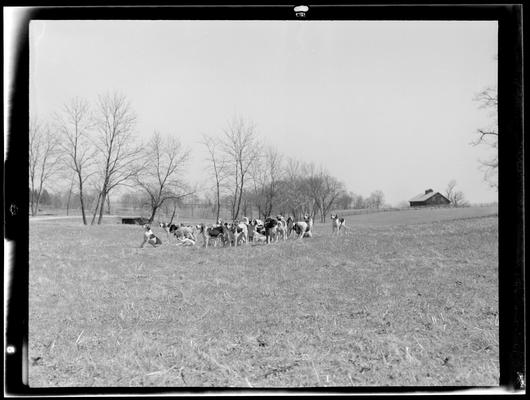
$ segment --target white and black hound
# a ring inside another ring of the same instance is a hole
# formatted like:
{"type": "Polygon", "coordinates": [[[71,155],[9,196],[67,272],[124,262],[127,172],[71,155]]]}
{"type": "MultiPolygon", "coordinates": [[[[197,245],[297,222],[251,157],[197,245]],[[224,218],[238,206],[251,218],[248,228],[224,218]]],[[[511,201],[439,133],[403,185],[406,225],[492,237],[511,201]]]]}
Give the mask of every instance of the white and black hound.
{"type": "Polygon", "coordinates": [[[159,225],[166,233],[169,240],[169,235],[174,233],[178,228],[178,226],[172,223],[168,223],[163,222],[159,223],[159,225]]]}
{"type": "Polygon", "coordinates": [[[345,220],[344,218],[340,218],[335,214],[331,214],[332,228],[332,235],[335,234],[339,234],[341,230],[345,229],[345,220]]]}
{"type": "Polygon", "coordinates": [[[161,245],[162,243],[160,239],[153,233],[149,225],[144,225],[144,240],[141,245],[140,248],[144,247],[145,243],[149,243],[150,244],[154,247],[156,247],[156,245],[161,245]]]}
{"type": "Polygon", "coordinates": [[[232,223],[225,222],[222,226],[225,238],[225,246],[227,243],[229,247],[233,245],[235,247],[242,242],[248,243],[248,230],[247,225],[236,220],[232,223]]]}
{"type": "Polygon", "coordinates": [[[223,243],[221,244],[225,245],[225,240],[224,231],[222,226],[206,226],[205,224],[196,225],[200,234],[202,234],[204,241],[204,247],[207,248],[211,240],[214,240],[214,247],[219,239],[223,243]]]}
{"type": "Polygon", "coordinates": [[[169,239],[169,225],[170,225],[169,223],[161,222],[160,221],[159,225],[166,233],[166,234],[169,239]]]}
{"type": "Polygon", "coordinates": [[[312,228],[312,218],[307,218],[308,222],[304,221],[293,222],[295,220],[290,216],[287,221],[288,225],[288,234],[290,235],[293,230],[299,236],[296,238],[300,239],[304,237],[312,237],[311,226],[312,228]]]}

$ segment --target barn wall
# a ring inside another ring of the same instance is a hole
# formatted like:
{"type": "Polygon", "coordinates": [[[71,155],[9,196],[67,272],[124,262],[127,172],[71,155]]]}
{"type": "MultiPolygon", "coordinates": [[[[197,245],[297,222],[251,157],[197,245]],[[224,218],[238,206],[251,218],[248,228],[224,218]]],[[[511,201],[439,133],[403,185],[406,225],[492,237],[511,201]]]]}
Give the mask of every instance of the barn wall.
{"type": "Polygon", "coordinates": [[[438,193],[437,194],[433,196],[425,201],[425,205],[445,205],[449,204],[449,201],[443,197],[443,196],[438,193]]]}
{"type": "Polygon", "coordinates": [[[439,193],[436,193],[435,195],[428,199],[423,201],[417,201],[409,202],[411,207],[417,207],[438,206],[446,206],[450,204],[450,201],[448,200],[443,196],[439,193]]]}

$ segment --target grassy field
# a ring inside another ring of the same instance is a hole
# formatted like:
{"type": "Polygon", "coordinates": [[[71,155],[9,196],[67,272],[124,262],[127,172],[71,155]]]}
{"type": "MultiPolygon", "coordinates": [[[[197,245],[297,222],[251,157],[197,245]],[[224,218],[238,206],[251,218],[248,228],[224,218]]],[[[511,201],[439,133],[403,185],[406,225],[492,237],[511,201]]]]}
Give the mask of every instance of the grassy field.
{"type": "Polygon", "coordinates": [[[349,216],[347,234],[332,238],[330,226],[315,224],[315,238],[264,245],[248,245],[236,248],[182,248],[169,244],[160,228],[153,228],[165,243],[160,248],[138,248],[142,240],[142,227],[114,224],[84,228],[78,220],[36,220],[30,222],[29,341],[29,382],[31,387],[156,386],[270,388],[356,386],[460,386],[497,386],[499,379],[498,310],[498,223],[495,209],[472,209],[460,210],[418,210],[349,216]]]}

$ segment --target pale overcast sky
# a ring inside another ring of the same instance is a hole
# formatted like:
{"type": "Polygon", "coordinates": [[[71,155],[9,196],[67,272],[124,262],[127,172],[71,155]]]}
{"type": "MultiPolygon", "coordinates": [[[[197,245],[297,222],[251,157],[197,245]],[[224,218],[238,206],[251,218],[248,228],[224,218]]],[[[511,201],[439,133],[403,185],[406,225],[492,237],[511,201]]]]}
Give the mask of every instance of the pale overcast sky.
{"type": "Polygon", "coordinates": [[[146,139],[156,130],[163,134],[176,136],[192,150],[189,181],[205,181],[204,149],[198,143],[201,134],[218,135],[235,114],[254,122],[261,137],[286,155],[323,166],[346,185],[348,190],[367,197],[373,190],[383,190],[387,203],[394,204],[408,200],[428,187],[441,192],[453,178],[471,203],[497,201],[497,195],[485,182],[477,160],[487,158],[491,150],[470,145],[478,128],[489,125],[492,118],[473,101],[474,95],[485,87],[497,85],[497,21],[92,21],[32,21],[30,28],[30,111],[45,119],[71,98],[79,95],[94,103],[98,95],[118,90],[127,96],[138,116],[137,134],[146,139]]]}

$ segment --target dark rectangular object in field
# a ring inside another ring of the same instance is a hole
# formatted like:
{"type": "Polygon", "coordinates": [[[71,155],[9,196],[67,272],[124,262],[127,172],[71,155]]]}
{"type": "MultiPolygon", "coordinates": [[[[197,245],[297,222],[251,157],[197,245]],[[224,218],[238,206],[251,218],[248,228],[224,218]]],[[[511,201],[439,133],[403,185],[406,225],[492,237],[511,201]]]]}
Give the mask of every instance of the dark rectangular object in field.
{"type": "Polygon", "coordinates": [[[134,218],[122,218],[122,224],[132,224],[143,225],[148,223],[148,219],[141,217],[138,217],[134,218]]]}

